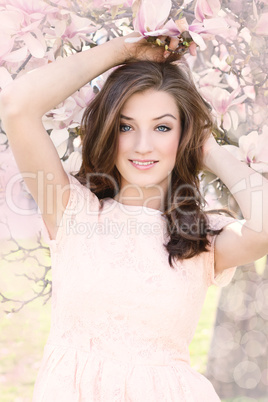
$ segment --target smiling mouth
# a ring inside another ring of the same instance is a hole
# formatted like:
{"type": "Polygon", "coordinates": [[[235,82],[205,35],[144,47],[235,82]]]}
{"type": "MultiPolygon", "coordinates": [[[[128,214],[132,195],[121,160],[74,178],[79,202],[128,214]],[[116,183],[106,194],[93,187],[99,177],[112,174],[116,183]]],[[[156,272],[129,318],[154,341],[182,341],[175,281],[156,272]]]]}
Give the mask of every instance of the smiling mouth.
{"type": "Polygon", "coordinates": [[[135,160],[131,160],[129,161],[136,165],[141,166],[147,166],[152,165],[158,162],[159,161],[141,161],[135,160]]]}

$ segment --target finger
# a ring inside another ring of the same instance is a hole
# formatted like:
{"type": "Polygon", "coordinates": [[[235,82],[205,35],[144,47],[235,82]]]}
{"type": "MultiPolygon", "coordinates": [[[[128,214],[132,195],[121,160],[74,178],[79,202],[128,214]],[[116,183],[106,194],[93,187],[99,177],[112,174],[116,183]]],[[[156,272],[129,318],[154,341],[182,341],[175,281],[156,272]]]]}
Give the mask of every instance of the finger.
{"type": "Polygon", "coordinates": [[[163,46],[165,45],[167,36],[166,36],[160,35],[162,36],[158,36],[155,41],[156,41],[156,42],[159,46],[163,46]]]}
{"type": "Polygon", "coordinates": [[[195,43],[193,42],[192,42],[189,47],[189,51],[192,56],[196,56],[197,54],[196,49],[197,47],[195,43]]]}
{"type": "Polygon", "coordinates": [[[177,47],[179,43],[179,39],[176,37],[171,37],[170,40],[169,48],[173,50],[175,50],[177,47]]]}

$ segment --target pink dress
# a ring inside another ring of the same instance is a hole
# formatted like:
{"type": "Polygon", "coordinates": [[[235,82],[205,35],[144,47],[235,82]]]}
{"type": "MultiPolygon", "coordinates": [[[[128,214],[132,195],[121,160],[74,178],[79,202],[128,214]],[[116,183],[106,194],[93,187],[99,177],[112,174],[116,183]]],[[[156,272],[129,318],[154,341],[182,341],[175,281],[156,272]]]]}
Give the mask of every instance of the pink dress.
{"type": "MultiPolygon", "coordinates": [[[[102,211],[98,199],[90,190],[83,186],[72,176],[68,174],[71,186],[71,194],[55,240],[51,240],[40,214],[44,236],[51,250],[53,284],[52,297],[52,317],[50,333],[46,345],[34,389],[33,402],[220,402],[219,398],[209,380],[191,367],[188,348],[195,332],[208,287],[213,284],[222,287],[231,281],[236,268],[230,268],[214,279],[214,258],[213,243],[210,251],[176,265],[174,270],[168,264],[168,254],[163,245],[166,240],[165,220],[159,211],[144,207],[126,206],[112,199],[105,199],[102,211]]],[[[218,228],[230,223],[233,219],[216,215],[211,218],[213,227],[218,228]]]]}

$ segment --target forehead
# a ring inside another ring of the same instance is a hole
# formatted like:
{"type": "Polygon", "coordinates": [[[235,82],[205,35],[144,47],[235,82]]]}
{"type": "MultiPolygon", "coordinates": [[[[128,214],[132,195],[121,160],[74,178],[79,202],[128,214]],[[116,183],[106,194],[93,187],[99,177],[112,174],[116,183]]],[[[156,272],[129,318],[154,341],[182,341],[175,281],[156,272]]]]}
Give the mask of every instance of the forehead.
{"type": "Polygon", "coordinates": [[[168,93],[163,91],[159,91],[150,89],[145,91],[136,93],[129,97],[127,101],[123,104],[122,113],[125,114],[130,113],[134,113],[138,115],[142,113],[147,115],[148,117],[153,114],[158,114],[170,113],[179,115],[178,107],[175,100],[173,96],[168,93]]]}

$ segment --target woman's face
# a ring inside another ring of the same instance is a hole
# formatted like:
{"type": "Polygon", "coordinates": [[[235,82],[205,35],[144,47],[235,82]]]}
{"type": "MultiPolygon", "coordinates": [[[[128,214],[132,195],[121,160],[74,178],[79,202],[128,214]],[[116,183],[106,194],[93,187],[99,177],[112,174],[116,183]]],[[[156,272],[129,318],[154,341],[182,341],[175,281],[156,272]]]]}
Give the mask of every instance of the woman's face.
{"type": "Polygon", "coordinates": [[[146,91],[132,95],[126,102],[122,110],[119,137],[119,144],[116,162],[116,166],[121,176],[121,189],[129,185],[144,188],[148,186],[160,186],[159,190],[167,190],[169,176],[175,165],[176,155],[181,132],[179,111],[173,97],[166,92],[153,90],[146,91]]]}

